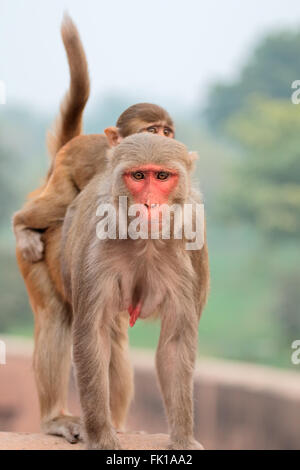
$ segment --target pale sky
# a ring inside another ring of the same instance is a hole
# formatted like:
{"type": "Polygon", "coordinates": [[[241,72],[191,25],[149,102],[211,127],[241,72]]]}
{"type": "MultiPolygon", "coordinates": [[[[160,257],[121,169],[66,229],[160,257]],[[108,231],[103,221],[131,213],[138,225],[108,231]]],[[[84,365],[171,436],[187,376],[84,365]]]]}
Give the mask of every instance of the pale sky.
{"type": "Polygon", "coordinates": [[[153,101],[170,107],[170,103],[182,105],[198,103],[205,98],[208,84],[218,78],[230,78],[236,74],[239,66],[260,37],[270,30],[282,27],[300,26],[300,4],[299,0],[121,0],[0,0],[0,80],[5,80],[7,92],[7,103],[21,102],[44,111],[55,111],[68,83],[68,70],[59,31],[63,11],[67,10],[78,26],[88,58],[92,83],[91,102],[96,96],[114,93],[134,96],[137,101],[153,101]]]}

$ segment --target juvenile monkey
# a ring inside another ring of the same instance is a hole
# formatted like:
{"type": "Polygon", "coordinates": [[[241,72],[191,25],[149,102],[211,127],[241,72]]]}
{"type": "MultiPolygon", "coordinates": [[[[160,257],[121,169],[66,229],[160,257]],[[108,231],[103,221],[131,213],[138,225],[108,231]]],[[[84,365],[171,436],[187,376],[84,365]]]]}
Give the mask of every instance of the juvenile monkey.
{"type": "Polygon", "coordinates": [[[108,166],[104,174],[96,176],[75,200],[68,210],[63,229],[62,260],[62,269],[67,298],[73,308],[73,349],[88,449],[119,449],[120,445],[111,420],[113,408],[110,404],[111,383],[110,378],[111,355],[115,347],[114,324],[127,310],[133,319],[151,317],[154,313],[159,314],[161,321],[161,332],[156,358],[157,371],[170,429],[170,449],[200,449],[201,445],[193,438],[193,373],[196,356],[199,319],[207,297],[209,280],[208,255],[206,241],[201,249],[187,252],[184,239],[119,239],[119,224],[116,228],[116,239],[100,239],[96,238],[97,208],[102,204],[111,204],[119,215],[118,201],[120,196],[127,197],[128,205],[140,203],[142,220],[149,224],[161,204],[178,205],[201,203],[201,198],[191,186],[192,159],[184,145],[174,140],[144,134],[128,137],[110,153],[108,166]]]}
{"type": "MultiPolygon", "coordinates": [[[[116,126],[106,130],[106,135],[80,135],[82,128],[82,114],[89,95],[90,87],[87,62],[77,29],[69,17],[65,17],[62,27],[62,35],[68,58],[71,77],[70,88],[62,104],[60,114],[55,126],[53,134],[49,134],[48,145],[52,160],[45,184],[31,194],[30,199],[22,210],[14,216],[14,228],[17,241],[16,255],[19,267],[24,280],[35,319],[35,341],[33,365],[40,406],[42,429],[47,433],[63,436],[70,442],[75,442],[81,438],[81,423],[79,418],[70,414],[67,405],[67,397],[71,358],[71,344],[72,308],[64,299],[64,289],[61,278],[60,263],[61,228],[67,207],[95,174],[105,170],[107,161],[106,156],[110,145],[116,145],[130,133],[146,131],[174,136],[174,126],[168,114],[159,106],[148,104],[139,104],[131,107],[120,116],[116,126]]],[[[128,320],[127,316],[117,318],[113,327],[110,369],[110,399],[112,406],[112,420],[115,428],[120,429],[124,424],[132,389],[132,374],[130,364],[126,356],[128,320]]]]}
{"type": "Polygon", "coordinates": [[[163,135],[174,137],[173,125],[165,110],[154,104],[141,103],[131,107],[123,113],[117,123],[119,129],[109,128],[104,131],[109,137],[100,134],[88,135],[81,135],[74,138],[69,142],[57,153],[50,176],[46,184],[37,196],[27,202],[22,209],[13,216],[13,224],[17,245],[25,259],[30,262],[36,262],[42,260],[44,250],[43,231],[55,225],[63,219],[68,206],[88,182],[96,173],[104,171],[106,164],[106,154],[110,147],[117,145],[127,135],[123,135],[123,126],[118,123],[124,123],[124,127],[129,134],[143,132],[160,133],[158,125],[163,124],[163,135]],[[135,117],[131,117],[133,113],[135,117]]]}
{"type": "Polygon", "coordinates": [[[43,232],[63,219],[68,206],[96,172],[103,172],[106,164],[106,154],[109,148],[117,145],[126,137],[134,133],[147,132],[174,138],[174,124],[168,113],[161,107],[153,104],[143,103],[133,105],[123,112],[117,121],[117,125],[106,128],[104,134],[86,135],[80,135],[82,130],[82,114],[89,95],[90,84],[86,59],[78,32],[70,17],[65,16],[62,26],[62,37],[67,53],[71,77],[70,88],[61,106],[61,112],[56,122],[54,132],[48,134],[48,147],[53,160],[48,175],[46,183],[38,190],[33,193],[30,199],[21,210],[14,215],[13,224],[17,245],[25,260],[32,262],[40,261],[43,257],[44,249],[43,232]]]}

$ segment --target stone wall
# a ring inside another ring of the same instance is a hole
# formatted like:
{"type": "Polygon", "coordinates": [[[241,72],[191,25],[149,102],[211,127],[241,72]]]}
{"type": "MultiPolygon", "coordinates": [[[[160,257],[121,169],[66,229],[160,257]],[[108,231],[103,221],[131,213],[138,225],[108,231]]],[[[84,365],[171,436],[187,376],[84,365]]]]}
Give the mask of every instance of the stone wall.
{"type": "MultiPolygon", "coordinates": [[[[300,449],[300,376],[298,372],[290,372],[253,365],[206,359],[198,361],[195,377],[195,433],[198,440],[208,449],[300,449]]],[[[0,365],[0,431],[23,432],[39,432],[39,412],[31,365],[31,356],[32,344],[17,341],[7,340],[7,365],[0,365]]],[[[133,350],[132,355],[135,371],[135,395],[131,408],[128,423],[128,428],[135,431],[142,430],[149,433],[167,433],[167,427],[154,369],[154,359],[152,354],[133,350]]],[[[71,411],[75,413],[80,412],[73,379],[70,388],[71,411]]]]}

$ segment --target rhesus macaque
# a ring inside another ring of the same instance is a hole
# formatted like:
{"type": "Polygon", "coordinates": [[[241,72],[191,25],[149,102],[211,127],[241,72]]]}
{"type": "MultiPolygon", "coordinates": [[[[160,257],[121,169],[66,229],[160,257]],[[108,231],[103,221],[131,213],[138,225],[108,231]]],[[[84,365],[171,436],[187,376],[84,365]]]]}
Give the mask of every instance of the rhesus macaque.
{"type": "MultiPolygon", "coordinates": [[[[127,313],[134,322],[158,314],[161,320],[161,332],[156,358],[157,371],[170,429],[170,449],[200,449],[201,445],[193,438],[193,373],[197,348],[198,322],[207,297],[209,280],[208,255],[206,241],[200,250],[192,251],[185,250],[185,239],[120,239],[118,235],[120,227],[117,222],[116,239],[100,239],[96,237],[97,209],[102,204],[112,204],[118,214],[118,201],[120,196],[127,197],[128,206],[138,203],[142,205],[141,213],[147,224],[152,222],[152,217],[163,204],[178,205],[201,203],[201,198],[191,187],[191,174],[193,159],[183,144],[171,139],[145,134],[126,138],[110,152],[108,167],[103,174],[95,176],[68,209],[63,228],[62,259],[62,270],[67,298],[73,309],[73,350],[82,409],[86,441],[89,449],[120,449],[120,444],[113,425],[115,398],[112,403],[113,386],[111,380],[112,360],[115,364],[121,384],[126,370],[121,353],[116,361],[115,356],[119,339],[115,337],[115,323],[127,313]]],[[[123,397],[132,390],[124,388],[121,393],[123,397]]]]}
{"type": "MultiPolygon", "coordinates": [[[[30,195],[30,199],[14,218],[14,228],[17,241],[16,253],[19,267],[25,282],[35,319],[35,344],[33,364],[40,405],[42,428],[46,433],[63,436],[70,442],[76,442],[82,437],[80,419],[70,414],[67,407],[67,397],[71,359],[71,342],[72,308],[64,299],[64,289],[61,279],[60,262],[61,229],[67,207],[95,174],[103,172],[106,168],[106,155],[110,146],[118,144],[122,139],[131,133],[146,131],[174,136],[174,127],[170,116],[159,106],[148,104],[139,104],[131,107],[121,115],[115,128],[106,129],[106,135],[80,135],[82,127],[82,114],[89,95],[89,79],[87,62],[77,29],[69,17],[65,17],[62,27],[62,35],[68,58],[71,78],[70,88],[62,104],[60,114],[55,126],[53,134],[49,134],[48,145],[52,160],[45,184],[30,195]]],[[[112,327],[110,373],[110,399],[112,406],[111,418],[115,428],[119,429],[123,428],[132,388],[132,376],[131,367],[126,355],[127,343],[128,318],[119,316],[112,327]]]]}
{"type": "Polygon", "coordinates": [[[85,135],[80,135],[82,130],[82,112],[89,96],[90,85],[86,58],[77,29],[70,18],[66,15],[62,27],[62,35],[68,58],[71,79],[70,88],[61,106],[61,113],[55,124],[55,132],[48,135],[48,147],[53,160],[46,182],[43,187],[33,193],[31,198],[20,211],[14,215],[13,224],[17,245],[25,260],[32,262],[40,261],[43,257],[44,248],[43,237],[43,231],[51,227],[63,219],[68,206],[96,172],[103,172],[106,165],[106,154],[109,148],[119,144],[123,138],[135,133],[148,132],[174,138],[174,124],[168,113],[162,108],[154,104],[144,103],[133,105],[123,112],[117,121],[117,125],[105,129],[105,134],[85,135]]]}

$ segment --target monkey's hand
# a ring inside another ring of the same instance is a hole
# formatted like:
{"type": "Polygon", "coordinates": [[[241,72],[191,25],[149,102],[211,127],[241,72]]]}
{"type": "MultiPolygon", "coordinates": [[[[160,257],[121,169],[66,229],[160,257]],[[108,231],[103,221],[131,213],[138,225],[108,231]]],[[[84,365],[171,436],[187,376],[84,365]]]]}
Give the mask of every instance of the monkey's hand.
{"type": "Polygon", "coordinates": [[[167,448],[170,450],[204,450],[204,448],[199,442],[192,438],[190,439],[185,439],[181,440],[171,441],[167,448]]]}
{"type": "Polygon", "coordinates": [[[78,417],[67,415],[60,415],[44,423],[43,424],[43,431],[48,434],[53,435],[63,436],[66,440],[72,444],[76,443],[81,440],[83,440],[83,436],[81,419],[78,417]]]}
{"type": "Polygon", "coordinates": [[[29,262],[34,263],[39,261],[43,259],[44,251],[44,244],[42,240],[42,233],[27,228],[15,229],[16,243],[18,248],[21,252],[24,259],[29,262]]]}

